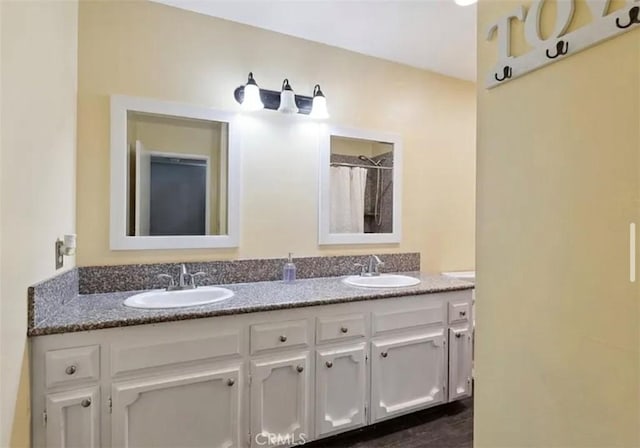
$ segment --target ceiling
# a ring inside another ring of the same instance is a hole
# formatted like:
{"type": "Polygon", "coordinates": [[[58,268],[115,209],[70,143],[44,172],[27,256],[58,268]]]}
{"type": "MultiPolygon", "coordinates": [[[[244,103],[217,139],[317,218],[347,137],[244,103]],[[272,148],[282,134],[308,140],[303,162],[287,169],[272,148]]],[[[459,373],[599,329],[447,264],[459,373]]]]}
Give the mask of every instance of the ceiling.
{"type": "Polygon", "coordinates": [[[462,7],[455,4],[453,0],[338,1],[334,0],[315,1],[311,0],[286,1],[278,0],[152,0],[157,2],[314,41],[389,60],[463,79],[476,81],[476,5],[462,7]]]}

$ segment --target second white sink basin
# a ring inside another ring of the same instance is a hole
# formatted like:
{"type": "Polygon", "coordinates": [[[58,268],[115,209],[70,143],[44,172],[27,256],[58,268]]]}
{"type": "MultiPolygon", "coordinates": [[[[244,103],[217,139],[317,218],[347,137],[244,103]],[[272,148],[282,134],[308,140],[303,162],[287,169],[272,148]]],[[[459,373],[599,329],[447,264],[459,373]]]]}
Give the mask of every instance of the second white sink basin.
{"type": "Polygon", "coordinates": [[[136,308],[153,309],[160,309],[186,307],[209,304],[222,301],[231,298],[234,294],[231,290],[224,288],[211,286],[209,287],[200,287],[195,289],[174,291],[156,290],[135,295],[128,298],[123,302],[125,306],[136,308]]]}
{"type": "Polygon", "coordinates": [[[373,288],[398,288],[414,286],[422,283],[419,279],[412,277],[402,275],[390,274],[382,274],[378,276],[351,276],[344,279],[344,283],[353,286],[373,288]]]}

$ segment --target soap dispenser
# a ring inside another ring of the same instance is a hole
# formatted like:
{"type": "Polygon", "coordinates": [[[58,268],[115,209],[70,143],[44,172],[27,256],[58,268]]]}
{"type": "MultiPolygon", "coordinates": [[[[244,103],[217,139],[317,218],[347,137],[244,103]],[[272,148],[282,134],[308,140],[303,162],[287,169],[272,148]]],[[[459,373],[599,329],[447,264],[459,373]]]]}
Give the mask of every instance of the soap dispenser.
{"type": "Polygon", "coordinates": [[[292,259],[292,253],[289,253],[287,263],[285,263],[283,270],[283,281],[286,283],[293,283],[296,278],[296,267],[292,259]]]}

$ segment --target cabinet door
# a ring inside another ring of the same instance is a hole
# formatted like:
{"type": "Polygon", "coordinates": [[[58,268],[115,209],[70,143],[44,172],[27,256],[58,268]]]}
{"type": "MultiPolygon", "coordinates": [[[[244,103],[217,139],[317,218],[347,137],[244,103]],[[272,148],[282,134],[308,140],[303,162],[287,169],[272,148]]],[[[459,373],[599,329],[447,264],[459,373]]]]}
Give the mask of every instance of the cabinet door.
{"type": "Polygon", "coordinates": [[[316,436],[321,437],[365,425],[366,387],[366,352],[364,343],[358,345],[332,349],[318,350],[316,357],[316,436]]]}
{"type": "Polygon", "coordinates": [[[426,334],[382,339],[372,342],[371,358],[372,378],[372,396],[371,400],[372,422],[381,420],[444,402],[446,398],[445,391],[445,377],[446,343],[443,329],[426,334]]]}
{"type": "Polygon", "coordinates": [[[282,355],[251,361],[251,424],[252,446],[262,446],[266,444],[277,444],[284,445],[296,442],[303,442],[310,439],[309,424],[310,369],[309,352],[288,356],[282,355]]]}
{"type": "Polygon", "coordinates": [[[136,380],[119,382],[112,385],[112,446],[117,447],[165,447],[169,448],[204,447],[228,448],[240,446],[241,376],[241,369],[238,364],[222,368],[215,368],[189,373],[174,373],[136,380]]]}
{"type": "Polygon", "coordinates": [[[472,336],[470,326],[460,327],[449,329],[449,401],[465,397],[470,396],[472,392],[472,336]]]}
{"type": "Polygon", "coordinates": [[[47,417],[46,428],[46,448],[62,447],[69,448],[99,448],[100,430],[100,413],[99,388],[97,387],[48,394],[46,400],[46,413],[47,417]]]}

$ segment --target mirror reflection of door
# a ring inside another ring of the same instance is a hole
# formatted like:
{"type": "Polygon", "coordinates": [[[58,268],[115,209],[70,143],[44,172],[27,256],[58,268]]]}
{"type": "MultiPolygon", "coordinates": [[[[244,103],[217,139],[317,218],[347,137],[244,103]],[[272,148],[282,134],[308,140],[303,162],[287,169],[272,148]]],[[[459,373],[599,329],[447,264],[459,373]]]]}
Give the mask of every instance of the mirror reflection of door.
{"type": "Polygon", "coordinates": [[[330,175],[330,233],[393,233],[393,144],[349,137],[331,136],[330,175]]]}
{"type": "Polygon", "coordinates": [[[156,236],[181,235],[205,235],[209,226],[209,158],[196,155],[163,153],[145,149],[139,140],[136,144],[136,235],[156,236]]]}
{"type": "Polygon", "coordinates": [[[130,200],[128,218],[129,236],[164,236],[225,235],[227,226],[227,160],[228,128],[227,123],[128,111],[127,130],[130,148],[128,188],[130,200]]]}

